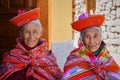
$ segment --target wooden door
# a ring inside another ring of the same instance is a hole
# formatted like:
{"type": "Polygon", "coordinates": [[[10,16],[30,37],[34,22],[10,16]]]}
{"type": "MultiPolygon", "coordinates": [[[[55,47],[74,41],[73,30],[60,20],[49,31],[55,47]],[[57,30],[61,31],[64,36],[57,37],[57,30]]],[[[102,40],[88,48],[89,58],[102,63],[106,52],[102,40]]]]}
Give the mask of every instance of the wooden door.
{"type": "Polygon", "coordinates": [[[48,38],[49,40],[48,36],[49,38],[48,34],[49,30],[48,32],[48,10],[47,12],[48,8],[48,3],[45,2],[49,0],[0,0],[0,62],[2,58],[3,57],[1,57],[3,53],[4,53],[10,50],[15,47],[16,43],[16,38],[19,37],[19,32],[18,28],[9,23],[9,19],[10,19],[17,15],[17,11],[20,9],[28,10],[32,9],[36,7],[40,7],[42,10],[42,6],[44,10],[45,8],[46,10],[47,11],[41,10],[41,14],[39,15],[41,15],[40,19],[43,24],[43,27],[45,27],[44,30],[45,28],[45,33],[43,33],[43,37],[49,41],[48,38]]]}

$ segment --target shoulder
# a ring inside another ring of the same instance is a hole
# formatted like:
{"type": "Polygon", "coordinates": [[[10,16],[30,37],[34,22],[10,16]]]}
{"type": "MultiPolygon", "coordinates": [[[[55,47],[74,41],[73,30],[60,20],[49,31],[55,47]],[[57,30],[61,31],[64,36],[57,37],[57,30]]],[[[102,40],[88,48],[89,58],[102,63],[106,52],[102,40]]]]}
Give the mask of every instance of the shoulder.
{"type": "Polygon", "coordinates": [[[45,50],[48,55],[51,55],[52,53],[52,51],[47,49],[45,50]]]}
{"type": "Polygon", "coordinates": [[[53,54],[52,50],[46,50],[47,53],[49,58],[53,60],[54,61],[56,61],[56,57],[54,53],[53,54]]]}
{"type": "Polygon", "coordinates": [[[5,53],[4,53],[2,57],[3,59],[9,57],[9,58],[14,56],[15,58],[15,55],[18,55],[22,53],[23,51],[17,48],[14,48],[9,51],[5,53]]]}

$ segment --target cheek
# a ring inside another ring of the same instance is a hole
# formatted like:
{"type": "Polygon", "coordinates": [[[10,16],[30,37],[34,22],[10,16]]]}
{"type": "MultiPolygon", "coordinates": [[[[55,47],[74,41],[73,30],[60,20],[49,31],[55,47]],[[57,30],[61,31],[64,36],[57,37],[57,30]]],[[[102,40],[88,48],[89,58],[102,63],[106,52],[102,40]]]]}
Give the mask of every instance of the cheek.
{"type": "Polygon", "coordinates": [[[95,41],[97,45],[98,44],[99,45],[101,41],[100,37],[99,39],[98,37],[95,41]]]}
{"type": "Polygon", "coordinates": [[[29,37],[29,33],[24,33],[23,31],[22,37],[25,42],[29,37]]]}
{"type": "Polygon", "coordinates": [[[88,44],[90,40],[88,39],[90,38],[85,38],[84,36],[83,41],[85,44],[88,44]]]}
{"type": "Polygon", "coordinates": [[[83,39],[83,42],[86,47],[89,45],[89,39],[83,39]]]}
{"type": "Polygon", "coordinates": [[[40,34],[33,34],[32,38],[28,38],[28,40],[31,39],[35,41],[36,42],[38,42],[41,36],[40,34]]]}
{"type": "Polygon", "coordinates": [[[38,39],[42,36],[40,35],[42,34],[38,33],[33,35],[34,37],[34,38],[38,39]]]}
{"type": "Polygon", "coordinates": [[[29,35],[23,34],[23,40],[26,42],[29,37],[27,36],[29,35]]]}

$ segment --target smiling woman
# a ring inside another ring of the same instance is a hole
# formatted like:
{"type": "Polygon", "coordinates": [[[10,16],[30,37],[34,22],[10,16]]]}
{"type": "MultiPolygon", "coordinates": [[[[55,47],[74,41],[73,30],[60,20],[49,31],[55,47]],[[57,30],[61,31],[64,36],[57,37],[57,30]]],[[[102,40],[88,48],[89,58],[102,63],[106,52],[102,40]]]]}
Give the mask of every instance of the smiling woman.
{"type": "Polygon", "coordinates": [[[21,28],[21,33],[20,31],[21,37],[22,37],[24,41],[27,46],[33,48],[31,47],[35,47],[38,42],[40,37],[41,37],[43,29],[41,26],[40,22],[38,21],[40,20],[35,20],[33,21],[32,21],[26,24],[21,28]]]}
{"type": "Polygon", "coordinates": [[[39,20],[38,19],[40,11],[39,7],[34,9],[27,12],[25,11],[19,11],[19,12],[18,16],[11,19],[10,22],[14,25],[20,28],[20,36],[17,40],[17,44],[15,48],[6,53],[3,57],[3,60],[1,65],[0,66],[0,80],[60,80],[62,75],[62,73],[60,69],[57,64],[56,59],[52,51],[47,49],[47,43],[45,39],[41,38],[41,37],[43,30],[42,26],[39,20]]]}

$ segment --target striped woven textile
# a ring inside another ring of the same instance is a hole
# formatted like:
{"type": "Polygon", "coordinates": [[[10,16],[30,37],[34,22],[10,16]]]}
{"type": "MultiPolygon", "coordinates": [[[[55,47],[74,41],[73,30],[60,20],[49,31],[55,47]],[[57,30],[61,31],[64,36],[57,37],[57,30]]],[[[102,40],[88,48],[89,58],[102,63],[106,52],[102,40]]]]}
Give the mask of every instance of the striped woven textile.
{"type": "Polygon", "coordinates": [[[0,66],[0,80],[60,80],[62,75],[62,73],[60,69],[57,64],[56,59],[54,55],[51,51],[47,50],[46,46],[46,42],[45,40],[41,40],[41,44],[36,46],[34,49],[29,50],[29,51],[24,48],[23,45],[22,45],[18,42],[17,46],[12,50],[4,55],[2,64],[0,66]]]}
{"type": "Polygon", "coordinates": [[[86,48],[85,47],[82,43],[79,44],[79,48],[73,50],[68,57],[64,67],[64,74],[62,78],[62,80],[120,80],[120,68],[113,58],[112,57],[106,48],[104,42],[102,42],[101,50],[99,52],[98,56],[95,56],[94,53],[92,53],[86,48]]]}

